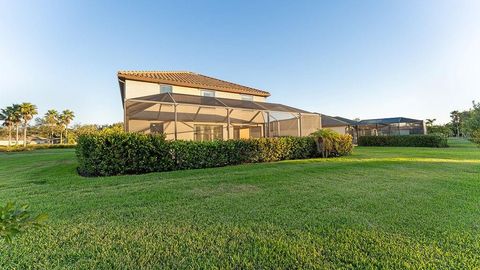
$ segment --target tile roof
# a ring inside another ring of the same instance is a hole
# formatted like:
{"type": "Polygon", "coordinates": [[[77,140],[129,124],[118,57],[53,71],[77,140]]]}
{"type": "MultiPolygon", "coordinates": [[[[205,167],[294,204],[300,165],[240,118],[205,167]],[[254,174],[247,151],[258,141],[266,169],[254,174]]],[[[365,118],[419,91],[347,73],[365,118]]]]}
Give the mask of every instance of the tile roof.
{"type": "Polygon", "coordinates": [[[341,121],[351,125],[355,125],[358,124],[358,121],[349,119],[347,118],[342,117],[338,116],[334,116],[333,118],[334,118],[341,121]]]}
{"type": "Polygon", "coordinates": [[[337,116],[336,116],[332,118],[341,121],[350,125],[362,126],[380,124],[404,123],[419,123],[423,121],[424,120],[420,120],[403,117],[382,118],[374,119],[366,119],[357,121],[337,116]]]}
{"type": "Polygon", "coordinates": [[[242,94],[246,94],[266,97],[271,96],[269,92],[245,86],[210,77],[193,72],[183,71],[118,71],[118,79],[125,79],[148,82],[161,83],[180,86],[215,90],[242,94]]]}
{"type": "Polygon", "coordinates": [[[321,115],[322,127],[333,127],[342,126],[346,126],[350,125],[350,124],[344,121],[340,120],[335,117],[330,116],[323,114],[321,115]]]}
{"type": "Polygon", "coordinates": [[[357,123],[360,125],[364,125],[379,124],[383,124],[402,123],[414,123],[421,122],[424,120],[420,120],[403,117],[393,117],[391,118],[369,119],[362,120],[357,123]]]}

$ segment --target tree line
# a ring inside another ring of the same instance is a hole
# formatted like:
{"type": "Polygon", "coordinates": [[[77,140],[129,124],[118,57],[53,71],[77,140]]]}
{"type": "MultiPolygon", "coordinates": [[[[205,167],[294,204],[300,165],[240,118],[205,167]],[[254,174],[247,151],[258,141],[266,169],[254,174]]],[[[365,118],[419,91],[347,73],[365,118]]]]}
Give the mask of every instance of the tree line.
{"type": "Polygon", "coordinates": [[[29,102],[25,102],[20,104],[13,104],[4,108],[0,109],[0,118],[8,136],[8,146],[12,146],[12,132],[15,136],[15,145],[19,145],[19,134],[21,130],[23,133],[23,146],[26,147],[27,143],[27,134],[29,131],[29,127],[32,134],[39,135],[40,131],[48,130],[47,134],[49,138],[49,143],[53,145],[55,135],[60,134],[60,143],[63,144],[64,142],[63,138],[68,136],[68,127],[75,117],[74,112],[68,109],[63,110],[61,113],[52,109],[47,111],[47,113],[42,117],[35,119],[35,126],[31,128],[30,123],[34,116],[38,114],[37,106],[29,102]]]}
{"type": "Polygon", "coordinates": [[[427,127],[427,133],[441,133],[447,136],[462,137],[466,137],[470,138],[474,140],[478,137],[480,140],[480,102],[472,101],[472,108],[463,111],[455,110],[450,113],[450,122],[443,125],[435,124],[436,119],[426,119],[425,123],[427,127]]]}

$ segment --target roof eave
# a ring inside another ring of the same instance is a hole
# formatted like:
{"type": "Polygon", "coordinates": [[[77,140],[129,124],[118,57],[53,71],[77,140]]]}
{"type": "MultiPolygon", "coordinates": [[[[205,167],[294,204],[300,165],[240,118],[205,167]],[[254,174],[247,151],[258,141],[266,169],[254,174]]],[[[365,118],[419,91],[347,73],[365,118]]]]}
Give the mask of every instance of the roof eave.
{"type": "MultiPolygon", "coordinates": [[[[136,76],[122,73],[118,72],[118,77],[119,79],[128,80],[138,81],[142,82],[161,83],[178,86],[190,87],[195,88],[199,88],[206,87],[199,84],[188,83],[180,82],[176,82],[168,80],[164,80],[155,78],[140,78],[136,76]]],[[[271,94],[268,92],[261,90],[262,92],[256,93],[238,90],[239,91],[235,90],[221,87],[215,87],[209,86],[208,89],[233,93],[253,95],[256,96],[265,97],[269,97],[271,94]]]]}

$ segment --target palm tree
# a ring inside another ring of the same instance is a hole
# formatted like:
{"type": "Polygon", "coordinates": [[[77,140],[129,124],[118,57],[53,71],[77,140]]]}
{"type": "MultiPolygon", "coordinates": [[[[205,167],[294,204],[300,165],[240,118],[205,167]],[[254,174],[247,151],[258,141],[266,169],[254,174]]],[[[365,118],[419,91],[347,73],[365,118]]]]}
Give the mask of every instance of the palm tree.
{"type": "Polygon", "coordinates": [[[425,122],[426,125],[430,127],[433,126],[434,122],[437,120],[435,119],[426,119],[425,122]]]}
{"type": "Polygon", "coordinates": [[[59,116],[57,111],[52,109],[53,110],[48,110],[44,117],[45,119],[44,121],[47,126],[49,127],[50,135],[50,144],[53,144],[53,137],[55,129],[58,124],[59,121],[58,120],[59,116]]]}
{"type": "Polygon", "coordinates": [[[30,103],[22,103],[20,106],[20,112],[21,118],[23,121],[24,128],[23,141],[23,146],[26,147],[27,131],[28,122],[32,119],[34,115],[38,114],[36,106],[30,103]]]}
{"type": "Polygon", "coordinates": [[[11,137],[12,130],[13,124],[14,126],[13,120],[14,108],[11,106],[9,106],[4,109],[1,109],[0,116],[0,120],[4,121],[3,122],[3,126],[6,126],[8,130],[9,138],[8,145],[10,148],[11,144],[12,136],[11,137]]]}
{"type": "MultiPolygon", "coordinates": [[[[59,118],[62,126],[62,131],[63,133],[63,129],[65,132],[65,137],[68,144],[68,126],[71,122],[75,116],[73,111],[67,109],[63,111],[59,118]]],[[[62,134],[61,132],[61,144],[62,142],[62,134]]]]}
{"type": "Polygon", "coordinates": [[[19,129],[21,122],[20,105],[18,104],[13,104],[11,107],[11,113],[10,120],[12,123],[16,131],[16,145],[18,145],[19,141],[19,129]]]}

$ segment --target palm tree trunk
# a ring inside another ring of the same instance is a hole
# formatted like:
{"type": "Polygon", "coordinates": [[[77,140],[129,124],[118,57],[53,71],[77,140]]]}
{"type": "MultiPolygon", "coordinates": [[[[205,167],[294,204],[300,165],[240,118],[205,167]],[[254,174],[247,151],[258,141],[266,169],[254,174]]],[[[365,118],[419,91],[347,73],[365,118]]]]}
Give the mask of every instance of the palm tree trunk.
{"type": "Polygon", "coordinates": [[[65,136],[66,142],[68,145],[68,128],[66,128],[65,131],[65,136]]]}
{"type": "Polygon", "coordinates": [[[27,141],[26,142],[27,136],[27,124],[25,121],[24,126],[24,132],[23,136],[24,134],[23,138],[24,136],[23,142],[23,146],[26,147],[27,141]]]}
{"type": "Polygon", "coordinates": [[[16,128],[16,145],[18,145],[19,141],[19,126],[17,123],[16,128]]]}
{"type": "Polygon", "coordinates": [[[12,136],[11,137],[12,133],[11,135],[12,129],[12,128],[10,125],[8,128],[9,137],[8,146],[10,147],[11,146],[12,136]]]}
{"type": "Polygon", "coordinates": [[[63,144],[63,132],[61,129],[60,134],[60,144],[63,144]]]}

